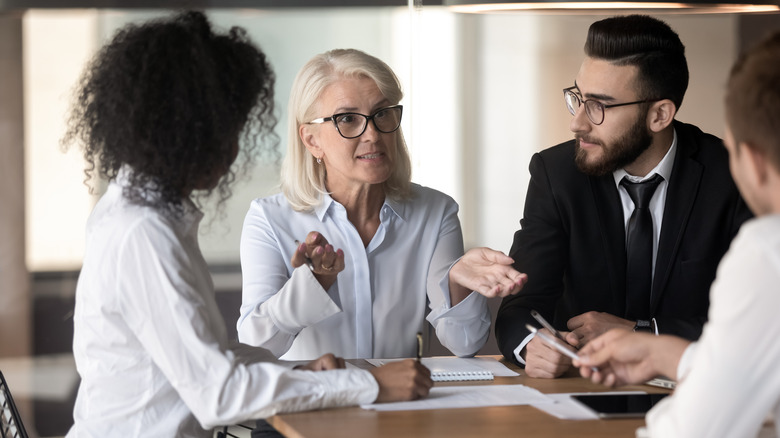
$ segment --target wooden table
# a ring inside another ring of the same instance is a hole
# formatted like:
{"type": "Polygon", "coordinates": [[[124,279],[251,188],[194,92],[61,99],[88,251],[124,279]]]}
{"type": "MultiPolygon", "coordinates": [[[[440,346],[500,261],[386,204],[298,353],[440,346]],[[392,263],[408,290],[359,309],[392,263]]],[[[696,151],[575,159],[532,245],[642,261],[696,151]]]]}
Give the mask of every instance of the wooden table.
{"type": "MultiPolygon", "coordinates": [[[[561,420],[531,406],[524,405],[474,408],[384,412],[366,410],[356,407],[277,415],[268,420],[276,429],[289,438],[336,438],[349,437],[372,438],[397,437],[464,438],[497,437],[568,437],[589,438],[634,437],[636,429],[645,423],[640,419],[588,420],[583,421],[561,420]]],[[[527,377],[517,366],[503,363],[522,375],[516,377],[496,377],[493,382],[436,383],[436,385],[522,384],[536,389],[543,393],[558,393],[607,391],[611,389],[590,382],[580,377],[574,371],[559,379],[535,379],[527,377]]],[[[638,390],[648,392],[669,392],[668,390],[644,385],[619,388],[622,390],[638,390]]]]}

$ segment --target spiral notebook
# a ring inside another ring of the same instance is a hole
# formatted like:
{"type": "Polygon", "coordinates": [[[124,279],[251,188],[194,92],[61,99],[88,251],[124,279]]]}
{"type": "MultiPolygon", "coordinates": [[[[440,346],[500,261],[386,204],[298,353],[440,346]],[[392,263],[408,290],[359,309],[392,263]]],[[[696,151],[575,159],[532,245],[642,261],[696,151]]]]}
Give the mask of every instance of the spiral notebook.
{"type": "MultiPolygon", "coordinates": [[[[447,381],[463,381],[486,380],[493,380],[494,376],[493,372],[477,364],[474,359],[461,358],[455,357],[427,357],[421,359],[423,365],[430,369],[432,380],[440,382],[447,381]]],[[[401,360],[403,359],[367,359],[368,362],[375,366],[380,366],[393,361],[401,360]]]]}

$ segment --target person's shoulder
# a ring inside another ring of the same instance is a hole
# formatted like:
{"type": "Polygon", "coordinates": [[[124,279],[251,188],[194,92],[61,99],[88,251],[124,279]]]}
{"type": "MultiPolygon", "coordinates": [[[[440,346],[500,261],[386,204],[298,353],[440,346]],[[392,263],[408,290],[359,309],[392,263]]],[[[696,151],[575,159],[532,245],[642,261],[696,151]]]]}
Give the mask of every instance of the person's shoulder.
{"type": "Polygon", "coordinates": [[[731,243],[728,251],[724,256],[720,264],[718,277],[724,281],[737,283],[741,285],[748,284],[753,285],[740,291],[739,302],[741,303],[751,295],[762,294],[760,285],[765,285],[764,289],[770,293],[774,300],[780,300],[780,296],[776,292],[776,285],[780,278],[780,214],[769,214],[750,219],[741,226],[737,235],[731,243]]]}
{"type": "Polygon", "coordinates": [[[704,131],[696,125],[676,120],[675,119],[674,123],[674,127],[680,137],[692,137],[700,140],[713,141],[718,142],[722,141],[720,138],[713,134],[704,131]]]}
{"type": "Polygon", "coordinates": [[[303,212],[295,210],[283,193],[280,193],[269,196],[255,199],[251,202],[244,221],[244,226],[245,230],[263,224],[263,227],[269,227],[275,229],[285,229],[289,227],[294,223],[299,223],[304,220],[317,218],[314,211],[303,212]]]}
{"type": "Polygon", "coordinates": [[[549,147],[537,153],[537,155],[542,156],[546,160],[564,160],[567,162],[571,162],[575,152],[575,141],[574,139],[549,147]]]}
{"type": "Polygon", "coordinates": [[[89,220],[89,227],[107,230],[108,232],[119,234],[133,230],[140,226],[152,228],[158,227],[162,224],[170,225],[171,218],[152,207],[132,202],[122,193],[120,187],[111,186],[104,196],[97,203],[89,220]]]}
{"type": "Polygon", "coordinates": [[[144,245],[159,249],[177,247],[190,226],[197,226],[197,220],[194,213],[188,217],[186,212],[178,214],[171,212],[163,211],[155,207],[136,203],[117,193],[107,193],[98,203],[89,222],[87,232],[91,245],[100,248],[101,254],[122,254],[131,248],[136,248],[144,245]]]}
{"type": "Polygon", "coordinates": [[[573,188],[581,188],[587,186],[586,182],[589,177],[578,168],[575,159],[575,140],[571,140],[548,148],[534,154],[529,165],[532,178],[538,178],[542,177],[547,179],[548,183],[554,186],[563,187],[567,192],[573,188]]]}
{"type": "Polygon", "coordinates": [[[413,183],[411,185],[411,194],[412,192],[411,200],[416,204],[453,204],[458,205],[452,197],[445,193],[430,187],[423,186],[419,184],[413,183]]]}
{"type": "Polygon", "coordinates": [[[424,186],[416,183],[412,183],[410,196],[401,200],[388,200],[388,205],[401,216],[409,219],[413,217],[426,218],[456,214],[459,210],[459,204],[449,195],[436,189],[424,186]]]}
{"type": "Polygon", "coordinates": [[[251,201],[249,210],[249,214],[262,214],[271,217],[288,217],[294,214],[295,212],[285,196],[281,193],[277,193],[269,196],[257,198],[251,201]]]}
{"type": "Polygon", "coordinates": [[[255,198],[255,199],[251,201],[251,205],[255,206],[262,206],[266,208],[291,208],[289,203],[286,198],[282,193],[278,193],[264,197],[255,198]]]}
{"type": "Polygon", "coordinates": [[[697,126],[679,121],[675,121],[675,129],[677,133],[679,147],[694,154],[698,154],[711,155],[723,159],[728,157],[727,151],[723,145],[722,139],[710,133],[705,132],[697,126]]]}
{"type": "Polygon", "coordinates": [[[780,214],[768,214],[752,218],[744,223],[740,229],[740,234],[746,236],[751,240],[777,247],[780,251],[780,214]]]}
{"type": "Polygon", "coordinates": [[[531,160],[530,168],[532,169],[542,165],[548,172],[560,175],[563,174],[582,176],[582,174],[577,167],[575,161],[575,140],[570,140],[547,148],[534,154],[531,160]]]}
{"type": "Polygon", "coordinates": [[[677,157],[684,158],[696,163],[701,167],[708,186],[715,187],[720,187],[720,190],[728,190],[737,194],[737,189],[733,181],[729,168],[729,159],[728,152],[724,146],[722,140],[716,136],[702,131],[698,126],[675,121],[675,129],[677,133],[678,148],[677,157]]]}

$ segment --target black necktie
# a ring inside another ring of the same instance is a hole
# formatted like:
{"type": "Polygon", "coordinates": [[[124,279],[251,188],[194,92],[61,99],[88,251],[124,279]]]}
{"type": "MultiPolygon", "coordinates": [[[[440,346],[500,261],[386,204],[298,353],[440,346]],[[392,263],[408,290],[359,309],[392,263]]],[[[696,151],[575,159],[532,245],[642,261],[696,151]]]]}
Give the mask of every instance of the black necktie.
{"type": "Polygon", "coordinates": [[[651,199],[656,188],[664,180],[660,175],[656,174],[648,180],[638,183],[631,183],[625,176],[620,183],[627,191],[633,202],[635,207],[629,221],[626,244],[627,265],[626,270],[627,285],[626,294],[626,318],[630,320],[649,319],[652,276],[653,238],[653,223],[649,205],[651,199]]]}

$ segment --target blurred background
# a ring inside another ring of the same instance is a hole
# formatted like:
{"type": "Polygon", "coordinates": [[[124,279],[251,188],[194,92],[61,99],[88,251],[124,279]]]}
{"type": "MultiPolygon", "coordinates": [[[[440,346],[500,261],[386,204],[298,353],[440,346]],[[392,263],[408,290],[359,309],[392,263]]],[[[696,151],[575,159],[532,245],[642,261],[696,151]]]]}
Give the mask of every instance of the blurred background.
{"type": "MultiPolygon", "coordinates": [[[[403,129],[413,158],[413,181],[446,192],[459,202],[466,247],[489,246],[507,253],[522,214],[531,154],[571,138],[561,90],[572,85],[583,56],[582,49],[588,27],[593,21],[625,11],[603,10],[463,13],[441,2],[369,1],[317,1],[268,2],[259,8],[246,1],[234,8],[196,2],[220,29],[240,25],[268,55],[277,75],[276,91],[280,152],[286,143],[286,105],[292,80],[300,67],[313,55],[335,48],[357,48],[385,60],[395,71],[405,88],[403,129]]],[[[72,90],[89,59],[122,25],[172,13],[140,2],[0,1],[0,366],[34,436],[62,436],[72,422],[71,411],[78,380],[71,353],[73,296],[84,249],[84,227],[89,214],[100,193],[100,184],[91,195],[85,183],[80,150],[63,151],[60,146],[72,90]]],[[[650,11],[676,29],[685,45],[692,79],[678,118],[719,136],[723,134],[723,90],[728,71],[738,52],[771,30],[780,29],[779,13],[742,13],[650,11]]],[[[241,286],[238,248],[242,223],[250,200],[277,192],[278,168],[261,162],[234,189],[234,194],[221,214],[208,213],[201,231],[200,243],[215,278],[218,300],[231,335],[235,337],[241,286]]],[[[498,354],[493,338],[481,353],[498,354]]],[[[431,354],[447,354],[433,346],[431,354]]]]}

